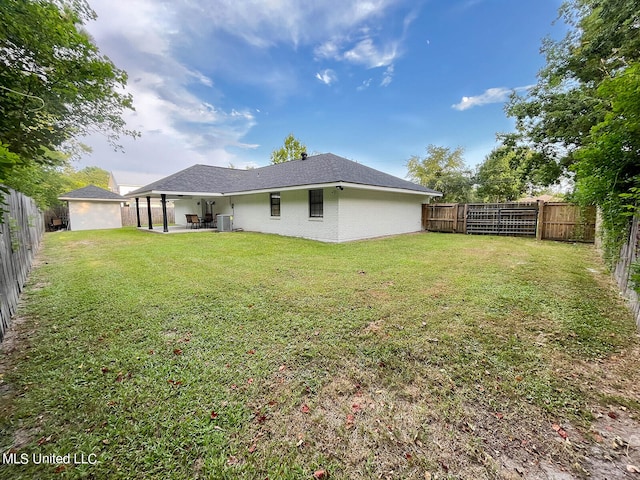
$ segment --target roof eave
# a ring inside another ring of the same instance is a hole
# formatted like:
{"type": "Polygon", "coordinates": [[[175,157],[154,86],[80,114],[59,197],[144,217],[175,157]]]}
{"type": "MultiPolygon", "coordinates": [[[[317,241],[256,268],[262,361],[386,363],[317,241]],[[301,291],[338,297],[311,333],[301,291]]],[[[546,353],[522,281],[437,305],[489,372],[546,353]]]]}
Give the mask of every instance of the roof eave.
{"type": "Polygon", "coordinates": [[[81,201],[104,202],[111,202],[118,203],[127,202],[129,198],[115,199],[107,199],[80,197],[58,197],[58,200],[67,201],[81,201]]]}
{"type": "Polygon", "coordinates": [[[267,193],[277,191],[287,191],[311,189],[329,188],[334,187],[351,188],[365,190],[379,191],[384,192],[410,194],[422,196],[428,196],[437,197],[443,195],[438,192],[430,192],[394,187],[388,187],[354,183],[348,182],[329,182],[327,183],[309,184],[281,187],[277,187],[253,190],[230,192],[223,194],[223,196],[240,195],[245,195],[267,193]]]}

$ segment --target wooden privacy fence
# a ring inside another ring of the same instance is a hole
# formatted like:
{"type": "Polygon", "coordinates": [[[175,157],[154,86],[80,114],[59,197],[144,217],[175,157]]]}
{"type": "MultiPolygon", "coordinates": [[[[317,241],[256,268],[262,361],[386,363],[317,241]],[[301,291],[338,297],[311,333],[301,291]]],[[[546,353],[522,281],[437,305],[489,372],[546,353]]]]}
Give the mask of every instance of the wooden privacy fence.
{"type": "Polygon", "coordinates": [[[10,189],[9,193],[4,195],[4,199],[0,201],[0,215],[2,219],[0,223],[0,342],[4,337],[4,333],[10,324],[11,318],[15,313],[20,295],[25,284],[44,232],[44,222],[43,215],[32,199],[10,189]]]}
{"type": "Polygon", "coordinates": [[[636,290],[631,279],[631,275],[638,261],[638,254],[640,250],[640,230],[639,219],[636,215],[631,222],[629,235],[625,243],[621,248],[620,257],[615,267],[613,274],[615,280],[625,296],[629,301],[629,305],[635,320],[638,328],[640,329],[640,296],[636,290]]]}
{"type": "Polygon", "coordinates": [[[543,240],[577,241],[593,243],[595,238],[595,207],[581,207],[572,204],[555,202],[551,203],[540,202],[514,203],[433,204],[423,205],[423,228],[427,231],[473,234],[483,234],[533,237],[543,240]]]}
{"type": "MultiPolygon", "coordinates": [[[[125,206],[121,208],[122,224],[124,226],[137,226],[136,208],[134,204],[130,206],[125,206]]],[[[152,224],[162,224],[163,220],[162,207],[151,207],[152,219],[152,224]]],[[[147,225],[148,221],[147,211],[147,207],[141,205],[139,209],[140,215],[141,225],[147,225]]],[[[174,207],[167,206],[167,220],[169,224],[175,224],[175,214],[174,207]]]]}

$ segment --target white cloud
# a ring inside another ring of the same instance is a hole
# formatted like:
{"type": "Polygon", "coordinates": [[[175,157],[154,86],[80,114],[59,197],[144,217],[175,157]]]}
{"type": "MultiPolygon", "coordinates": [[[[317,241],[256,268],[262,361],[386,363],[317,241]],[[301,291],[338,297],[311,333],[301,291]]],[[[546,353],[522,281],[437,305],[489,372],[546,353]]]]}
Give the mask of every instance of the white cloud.
{"type": "Polygon", "coordinates": [[[324,71],[317,73],[316,73],[315,77],[323,83],[329,86],[330,85],[338,80],[336,73],[333,70],[329,69],[325,69],[324,71]]]}
{"type": "MultiPolygon", "coordinates": [[[[134,143],[123,139],[132,153],[127,155],[132,169],[138,161],[154,161],[159,169],[165,167],[159,162],[170,162],[174,171],[180,161],[184,166],[209,157],[208,163],[220,164],[241,163],[227,148],[251,149],[258,147],[242,140],[256,124],[259,113],[255,105],[228,105],[229,99],[221,89],[231,79],[268,91],[271,98],[285,98],[303,84],[298,65],[277,60],[278,56],[265,55],[265,50],[277,47],[314,49],[316,58],[349,63],[367,68],[387,67],[382,79],[383,86],[389,84],[406,30],[415,17],[415,12],[405,18],[404,31],[394,36],[383,21],[390,12],[408,0],[328,0],[321,2],[301,2],[297,0],[216,0],[214,9],[209,0],[134,0],[128,1],[92,0],[91,5],[99,18],[85,26],[102,52],[129,75],[128,92],[133,94],[136,111],[126,115],[128,126],[141,132],[143,136],[134,143]],[[142,145],[146,146],[148,153],[142,154],[142,145]]],[[[338,82],[338,76],[334,69],[317,70],[316,78],[328,86],[338,82]]],[[[93,145],[96,154],[106,155],[101,147],[93,145]]],[[[358,89],[369,87],[370,79],[358,89]]]]}
{"type": "Polygon", "coordinates": [[[357,43],[355,47],[343,53],[342,58],[352,63],[365,65],[368,68],[373,68],[387,66],[393,62],[397,55],[397,46],[393,43],[386,45],[382,50],[376,46],[371,38],[367,38],[357,43]]]}
{"type": "Polygon", "coordinates": [[[470,97],[463,96],[460,102],[451,106],[456,110],[463,111],[477,106],[481,106],[489,104],[500,103],[506,102],[511,93],[530,89],[532,85],[519,87],[509,89],[504,87],[492,88],[487,89],[486,91],[479,95],[470,97]]]}
{"type": "Polygon", "coordinates": [[[394,65],[389,65],[385,71],[383,75],[383,79],[380,84],[383,88],[384,87],[388,86],[392,81],[394,73],[394,65]]]}
{"type": "Polygon", "coordinates": [[[368,88],[369,88],[370,85],[372,81],[372,79],[370,78],[362,82],[362,84],[357,87],[357,91],[362,91],[368,88]]]}

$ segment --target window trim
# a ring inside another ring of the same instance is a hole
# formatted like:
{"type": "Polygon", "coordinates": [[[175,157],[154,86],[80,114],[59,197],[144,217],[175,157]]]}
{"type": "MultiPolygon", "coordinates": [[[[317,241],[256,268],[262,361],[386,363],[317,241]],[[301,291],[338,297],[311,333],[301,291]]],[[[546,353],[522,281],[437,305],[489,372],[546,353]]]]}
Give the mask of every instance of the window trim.
{"type": "Polygon", "coordinates": [[[323,218],[323,208],[324,200],[323,189],[310,189],[308,194],[309,204],[309,218],[323,218]]]}
{"type": "Polygon", "coordinates": [[[273,217],[280,217],[281,215],[281,196],[280,192],[272,192],[269,197],[270,199],[270,216],[273,217]],[[274,213],[274,211],[277,206],[277,213],[274,213]]]}

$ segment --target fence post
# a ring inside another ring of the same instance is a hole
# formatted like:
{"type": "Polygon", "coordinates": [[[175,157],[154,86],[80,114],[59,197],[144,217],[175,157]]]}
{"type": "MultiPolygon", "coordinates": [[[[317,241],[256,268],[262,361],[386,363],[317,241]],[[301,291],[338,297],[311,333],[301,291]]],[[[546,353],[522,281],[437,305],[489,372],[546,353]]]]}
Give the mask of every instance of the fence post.
{"type": "Polygon", "coordinates": [[[536,240],[542,240],[544,232],[544,206],[545,202],[542,200],[538,200],[538,208],[537,221],[536,236],[536,240]]]}
{"type": "Polygon", "coordinates": [[[466,234],[467,232],[467,222],[468,208],[468,204],[465,203],[464,206],[464,214],[463,229],[463,233],[466,234]]]}

